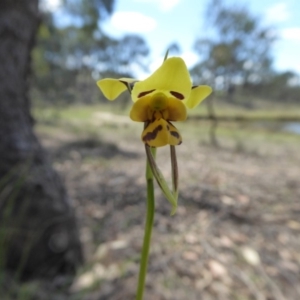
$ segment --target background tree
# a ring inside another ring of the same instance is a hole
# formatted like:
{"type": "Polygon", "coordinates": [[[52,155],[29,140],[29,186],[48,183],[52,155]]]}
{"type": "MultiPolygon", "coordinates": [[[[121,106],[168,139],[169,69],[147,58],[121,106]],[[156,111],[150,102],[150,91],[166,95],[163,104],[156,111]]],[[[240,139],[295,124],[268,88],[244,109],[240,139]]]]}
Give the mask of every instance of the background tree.
{"type": "Polygon", "coordinates": [[[99,92],[94,80],[104,77],[111,76],[118,77],[123,76],[132,77],[133,70],[145,70],[146,66],[145,60],[149,52],[148,46],[140,36],[134,35],[127,35],[119,39],[113,38],[104,33],[101,27],[101,23],[109,14],[112,10],[114,1],[96,0],[92,1],[74,0],[67,0],[60,10],[60,14],[48,12],[44,12],[42,25],[39,32],[37,46],[34,52],[34,68],[35,72],[34,79],[34,98],[41,98],[41,94],[51,103],[95,102],[99,100],[99,92]],[[59,18],[62,13],[66,21],[62,23],[59,18]]]}
{"type": "Polygon", "coordinates": [[[228,92],[228,100],[232,100],[232,97],[236,83],[245,90],[253,83],[261,82],[269,78],[272,70],[272,59],[271,52],[273,43],[275,39],[272,28],[267,27],[263,25],[259,17],[253,15],[248,11],[246,7],[235,5],[227,5],[221,0],[211,0],[208,6],[206,16],[204,23],[206,27],[207,37],[202,37],[197,40],[195,44],[195,49],[203,60],[193,69],[192,73],[198,80],[203,81],[228,92]]]}
{"type": "Polygon", "coordinates": [[[258,95],[265,98],[269,98],[282,103],[299,103],[300,85],[300,76],[294,72],[290,71],[285,71],[283,72],[273,72],[269,79],[252,85],[252,89],[256,91],[258,95]]]}
{"type": "Polygon", "coordinates": [[[0,199],[1,259],[2,267],[16,272],[24,278],[42,276],[54,276],[58,274],[73,274],[76,268],[82,261],[81,247],[78,234],[74,212],[71,206],[69,199],[58,175],[52,168],[44,152],[33,131],[33,120],[30,113],[30,102],[27,95],[28,89],[28,77],[30,69],[30,56],[39,22],[38,1],[4,0],[0,2],[0,100],[0,199]]]}

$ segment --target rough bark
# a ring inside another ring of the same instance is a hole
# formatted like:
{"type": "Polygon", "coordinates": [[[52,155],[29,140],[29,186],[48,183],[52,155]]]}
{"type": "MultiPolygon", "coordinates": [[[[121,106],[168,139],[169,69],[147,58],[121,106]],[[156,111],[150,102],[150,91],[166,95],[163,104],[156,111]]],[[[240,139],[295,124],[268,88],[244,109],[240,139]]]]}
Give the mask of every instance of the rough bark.
{"type": "Polygon", "coordinates": [[[60,178],[51,166],[44,151],[34,133],[29,100],[27,95],[28,87],[28,77],[30,65],[30,56],[39,22],[38,0],[0,0],[0,7],[0,250],[2,266],[17,273],[23,278],[46,276],[55,276],[59,273],[72,274],[82,260],[81,250],[74,212],[60,178]]]}

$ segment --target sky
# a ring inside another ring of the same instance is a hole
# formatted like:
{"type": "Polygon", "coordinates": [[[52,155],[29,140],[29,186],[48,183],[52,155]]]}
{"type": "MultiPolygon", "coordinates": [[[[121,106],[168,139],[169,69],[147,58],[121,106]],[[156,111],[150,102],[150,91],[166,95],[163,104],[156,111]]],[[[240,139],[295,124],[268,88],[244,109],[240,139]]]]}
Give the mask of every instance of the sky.
{"type": "MultiPolygon", "coordinates": [[[[108,34],[115,37],[120,37],[125,34],[133,33],[140,34],[146,41],[150,48],[151,53],[149,69],[153,71],[160,65],[164,55],[169,45],[174,42],[178,43],[181,49],[180,55],[186,62],[190,68],[198,59],[197,55],[193,52],[193,45],[196,38],[205,35],[205,24],[203,24],[203,18],[208,0],[115,0],[115,6],[113,14],[102,24],[104,31],[108,34]]],[[[273,54],[275,69],[279,71],[291,70],[300,73],[300,0],[225,0],[226,3],[244,3],[254,15],[259,15],[262,19],[264,24],[271,25],[275,28],[280,38],[275,44],[273,54]]],[[[50,5],[54,6],[61,0],[47,0],[50,5]]]]}

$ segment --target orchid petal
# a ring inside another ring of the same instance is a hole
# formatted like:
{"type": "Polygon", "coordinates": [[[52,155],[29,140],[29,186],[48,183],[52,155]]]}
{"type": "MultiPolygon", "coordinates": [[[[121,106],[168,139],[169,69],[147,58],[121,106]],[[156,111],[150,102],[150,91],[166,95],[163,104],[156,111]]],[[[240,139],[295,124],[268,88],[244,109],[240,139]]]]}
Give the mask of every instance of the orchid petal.
{"type": "Polygon", "coordinates": [[[133,82],[137,80],[130,78],[124,78],[116,79],[110,78],[107,78],[97,81],[97,84],[100,89],[106,98],[111,101],[116,99],[120,94],[126,90],[128,89],[127,84],[128,84],[133,82]]]}
{"type": "Polygon", "coordinates": [[[187,116],[187,112],[186,107],[183,102],[177,99],[173,98],[169,98],[168,101],[168,106],[166,110],[164,111],[163,112],[164,119],[168,120],[169,121],[182,121],[186,120],[187,116]]]}
{"type": "Polygon", "coordinates": [[[170,135],[169,138],[169,144],[173,146],[180,145],[182,143],[182,139],[181,135],[178,130],[174,125],[169,122],[168,121],[170,135]]]}
{"type": "Polygon", "coordinates": [[[208,96],[211,94],[212,90],[212,89],[210,86],[202,85],[199,86],[193,87],[190,94],[188,99],[184,100],[184,102],[188,108],[192,109],[194,108],[208,96]]]}
{"type": "Polygon", "coordinates": [[[166,92],[173,92],[178,95],[180,100],[187,99],[191,91],[192,86],[188,70],[184,62],[181,58],[177,57],[173,57],[164,61],[162,65],[148,78],[135,84],[132,91],[132,98],[134,102],[138,100],[143,94],[148,91],[159,90],[166,92]]]}
{"type": "Polygon", "coordinates": [[[175,98],[171,98],[167,95],[163,94],[163,93],[159,91],[155,93],[150,95],[148,95],[143,97],[134,103],[131,109],[130,114],[130,118],[134,121],[142,122],[151,121],[153,117],[153,113],[156,111],[159,111],[164,119],[170,121],[183,121],[187,118],[187,114],[186,107],[183,102],[175,98]],[[159,105],[157,101],[159,96],[161,98],[163,95],[165,101],[160,109],[159,105]]]}
{"type": "Polygon", "coordinates": [[[181,144],[182,140],[181,136],[177,129],[170,123],[161,118],[162,119],[156,119],[152,122],[150,122],[146,128],[144,130],[142,134],[142,139],[144,143],[151,147],[161,147],[169,144],[172,145],[177,145],[181,144]]]}
{"type": "Polygon", "coordinates": [[[141,99],[133,104],[133,105],[130,112],[130,118],[134,121],[141,122],[145,122],[152,119],[151,112],[150,110],[151,96],[146,96],[141,99]]]}

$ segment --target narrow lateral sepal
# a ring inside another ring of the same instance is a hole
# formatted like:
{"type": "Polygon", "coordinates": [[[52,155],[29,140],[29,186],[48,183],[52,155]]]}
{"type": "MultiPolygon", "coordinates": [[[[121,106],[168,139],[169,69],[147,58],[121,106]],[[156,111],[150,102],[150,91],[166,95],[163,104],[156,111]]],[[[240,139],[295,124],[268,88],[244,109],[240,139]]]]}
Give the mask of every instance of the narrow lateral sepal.
{"type": "Polygon", "coordinates": [[[176,200],[176,204],[177,203],[179,190],[178,186],[179,180],[177,159],[175,146],[171,145],[170,148],[171,166],[172,180],[172,184],[173,194],[176,200]]]}
{"type": "MultiPolygon", "coordinates": [[[[173,193],[169,188],[167,183],[163,175],[157,165],[154,157],[151,151],[151,148],[147,145],[145,145],[145,147],[147,158],[153,174],[161,190],[165,196],[172,206],[171,215],[174,215],[176,211],[177,207],[177,203],[178,193],[173,194],[173,193]]],[[[173,185],[174,187],[174,182],[173,185]]]]}

